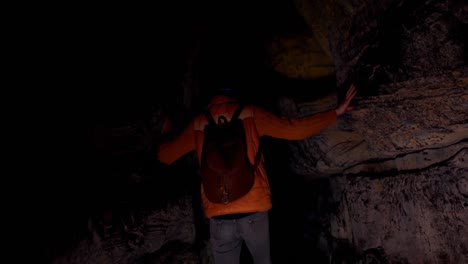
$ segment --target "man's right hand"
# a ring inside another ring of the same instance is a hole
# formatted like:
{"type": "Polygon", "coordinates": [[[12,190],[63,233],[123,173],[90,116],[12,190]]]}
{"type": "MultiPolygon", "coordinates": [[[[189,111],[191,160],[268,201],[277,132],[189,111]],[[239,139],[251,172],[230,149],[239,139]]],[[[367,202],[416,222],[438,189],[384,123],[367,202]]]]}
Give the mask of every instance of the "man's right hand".
{"type": "Polygon", "coordinates": [[[351,84],[351,85],[347,92],[346,96],[341,104],[337,107],[335,111],[338,117],[339,116],[343,114],[347,111],[349,111],[353,109],[352,105],[351,107],[350,104],[351,100],[353,99],[356,94],[356,86],[353,84],[351,84]]]}

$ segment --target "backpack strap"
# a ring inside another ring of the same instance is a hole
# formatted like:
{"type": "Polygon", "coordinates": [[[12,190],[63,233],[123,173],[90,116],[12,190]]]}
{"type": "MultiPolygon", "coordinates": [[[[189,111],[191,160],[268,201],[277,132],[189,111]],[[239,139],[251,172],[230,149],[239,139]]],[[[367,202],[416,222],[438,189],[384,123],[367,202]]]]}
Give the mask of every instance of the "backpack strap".
{"type": "MultiPolygon", "coordinates": [[[[244,103],[239,103],[239,104],[231,119],[232,120],[234,120],[238,118],[245,105],[244,103]]],[[[262,145],[260,141],[259,143],[259,146],[257,152],[255,156],[254,163],[255,161],[254,165],[257,166],[261,158],[262,149],[262,145]]]]}
{"type": "Polygon", "coordinates": [[[239,104],[232,117],[231,116],[231,120],[233,120],[237,119],[240,115],[240,114],[244,107],[244,104],[243,103],[239,103],[239,104]]]}
{"type": "MultiPolygon", "coordinates": [[[[259,146],[257,150],[257,152],[255,156],[254,162],[254,166],[256,166],[259,164],[261,157],[262,149],[262,145],[263,145],[259,139],[259,146]]],[[[232,117],[231,120],[232,120],[239,117],[240,114],[245,105],[244,103],[239,103],[239,105],[232,117]]]]}
{"type": "Polygon", "coordinates": [[[212,115],[211,114],[211,113],[208,108],[206,109],[205,109],[203,113],[207,119],[209,123],[210,124],[215,126],[217,125],[212,115]]]}

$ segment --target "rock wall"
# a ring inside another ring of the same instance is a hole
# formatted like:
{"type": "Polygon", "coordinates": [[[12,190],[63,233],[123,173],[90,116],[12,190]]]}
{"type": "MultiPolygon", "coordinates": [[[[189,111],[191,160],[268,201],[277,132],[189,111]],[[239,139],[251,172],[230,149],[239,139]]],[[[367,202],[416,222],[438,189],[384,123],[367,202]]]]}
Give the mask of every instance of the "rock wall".
{"type": "MultiPolygon", "coordinates": [[[[53,264],[90,263],[126,263],[200,263],[200,252],[204,252],[203,245],[199,246],[195,244],[196,233],[191,198],[187,197],[182,198],[170,203],[164,208],[146,211],[138,210],[120,217],[108,222],[103,218],[90,219],[88,227],[89,237],[83,239],[74,247],[69,249],[63,256],[55,258],[53,264]]],[[[207,253],[204,259],[209,259],[207,253]]]]}
{"type": "MultiPolygon", "coordinates": [[[[290,167],[294,173],[302,176],[312,182],[320,178],[330,177],[330,196],[326,206],[334,208],[322,213],[322,217],[329,219],[329,225],[322,226],[330,232],[318,239],[324,239],[328,253],[337,261],[352,261],[363,264],[366,258],[377,258],[390,263],[465,263],[468,257],[467,241],[464,235],[468,230],[468,197],[466,193],[466,183],[468,179],[468,87],[466,71],[462,69],[444,74],[381,86],[377,96],[358,96],[355,100],[356,109],[342,116],[336,124],[305,140],[288,143],[293,154],[290,161],[290,167]]],[[[284,111],[300,116],[333,108],[333,100],[325,98],[314,102],[294,104],[294,99],[282,104],[284,111]]],[[[309,210],[319,209],[314,207],[309,210]]]]}
{"type": "Polygon", "coordinates": [[[326,1],[306,0],[295,0],[297,8],[313,31],[322,47],[333,59],[336,70],[337,81],[340,86],[358,81],[367,85],[372,85],[384,79],[405,79],[436,74],[442,71],[457,68],[466,63],[466,41],[468,17],[466,3],[456,0],[422,1],[403,1],[399,0],[369,1],[331,0],[326,1]]]}
{"type": "MultiPolygon", "coordinates": [[[[352,248],[359,263],[367,263],[364,259],[377,258],[383,263],[466,263],[468,259],[468,239],[466,235],[468,228],[468,202],[467,198],[468,168],[467,164],[468,152],[465,148],[443,165],[439,165],[415,172],[402,172],[383,176],[378,173],[361,176],[332,178],[331,183],[335,202],[339,203],[336,214],[331,215],[330,232],[333,238],[341,242],[345,241],[352,248]]],[[[341,245],[334,248],[335,259],[339,259],[339,251],[344,247],[341,245]]],[[[349,254],[346,258],[351,259],[354,254],[349,254]]]]}
{"type": "MultiPolygon", "coordinates": [[[[335,263],[464,263],[468,261],[467,241],[468,197],[465,192],[468,179],[467,143],[468,135],[468,87],[466,63],[466,32],[468,23],[467,6],[461,1],[330,1],[296,0],[296,5],[310,27],[315,31],[322,46],[332,57],[336,70],[337,84],[344,89],[351,83],[356,83],[359,91],[355,101],[355,110],[341,117],[337,124],[306,140],[290,143],[290,149],[294,154],[291,160],[291,170],[311,181],[318,178],[329,177],[330,191],[326,205],[330,209],[321,215],[329,221],[323,227],[326,231],[321,235],[322,247],[335,263]]],[[[282,112],[294,116],[300,116],[332,109],[340,96],[333,95],[316,101],[296,103],[299,99],[287,100],[282,112]]]]}

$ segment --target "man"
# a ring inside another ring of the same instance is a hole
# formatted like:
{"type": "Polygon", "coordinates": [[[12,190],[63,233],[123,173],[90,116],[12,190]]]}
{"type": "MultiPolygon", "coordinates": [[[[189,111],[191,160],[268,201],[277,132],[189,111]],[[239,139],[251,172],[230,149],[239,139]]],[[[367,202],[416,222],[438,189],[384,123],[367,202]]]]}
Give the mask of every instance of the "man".
{"type": "MultiPolygon", "coordinates": [[[[272,208],[269,183],[262,158],[257,164],[253,186],[247,194],[238,199],[226,204],[212,202],[207,198],[202,185],[201,191],[205,215],[210,219],[210,239],[216,264],[239,263],[242,241],[244,241],[252,256],[255,264],[271,264],[270,251],[269,224],[268,211],[272,208]]],[[[256,155],[259,147],[260,137],[265,136],[290,140],[302,140],[317,133],[335,122],[339,116],[351,109],[349,105],[356,93],[355,86],[351,85],[343,101],[336,109],[301,118],[291,119],[280,118],[258,106],[252,105],[246,105],[242,110],[239,117],[243,123],[246,135],[248,159],[252,164],[256,164],[256,155]]],[[[204,135],[204,129],[208,122],[204,115],[197,115],[181,133],[169,142],[161,144],[159,150],[159,160],[164,163],[170,164],[189,152],[195,150],[200,162],[203,147],[204,135]]],[[[215,121],[220,116],[231,117],[236,110],[238,105],[235,99],[224,95],[217,95],[209,103],[208,108],[215,121]]]]}

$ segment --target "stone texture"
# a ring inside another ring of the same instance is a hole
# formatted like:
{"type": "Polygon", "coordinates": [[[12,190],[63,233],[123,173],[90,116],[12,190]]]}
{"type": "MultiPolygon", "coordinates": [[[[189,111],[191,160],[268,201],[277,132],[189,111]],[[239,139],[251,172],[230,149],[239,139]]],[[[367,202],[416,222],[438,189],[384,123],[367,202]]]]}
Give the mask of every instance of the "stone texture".
{"type": "Polygon", "coordinates": [[[128,215],[128,219],[119,219],[112,224],[107,224],[101,219],[94,220],[90,219],[88,227],[90,237],[83,240],[74,248],[69,249],[65,255],[55,259],[53,264],[70,263],[167,263],[162,260],[174,260],[170,263],[179,263],[176,261],[189,261],[184,263],[199,263],[199,249],[194,247],[195,237],[195,231],[193,211],[190,198],[185,197],[168,204],[166,208],[144,212],[141,211],[128,215]]]}
{"type": "MultiPolygon", "coordinates": [[[[295,152],[301,154],[294,156],[291,166],[296,173],[303,175],[329,175],[341,172],[347,173],[384,172],[394,170],[400,171],[422,169],[447,160],[466,147],[468,111],[468,88],[464,75],[454,76],[452,73],[436,77],[420,78],[409,81],[380,86],[380,96],[359,97],[355,99],[356,108],[341,118],[336,125],[328,128],[321,133],[306,140],[290,144],[295,152]]],[[[320,112],[317,104],[307,103],[295,107],[299,116],[315,111],[320,112]]],[[[322,107],[328,106],[324,103],[322,107]]]]}
{"type": "Polygon", "coordinates": [[[462,1],[450,0],[428,1],[345,1],[331,0],[327,1],[305,0],[295,0],[296,6],[313,31],[323,48],[333,59],[336,70],[336,76],[339,85],[346,85],[352,81],[358,81],[366,85],[371,85],[378,79],[405,79],[424,76],[459,67],[466,62],[466,34],[468,18],[466,4],[462,1]]]}
{"type": "Polygon", "coordinates": [[[348,241],[357,256],[371,249],[380,249],[380,257],[384,259],[389,263],[466,263],[468,259],[468,236],[466,236],[468,228],[468,203],[466,189],[468,170],[467,162],[468,153],[466,148],[451,158],[445,165],[437,166],[416,172],[395,173],[384,177],[377,173],[364,176],[335,178],[331,180],[335,200],[339,205],[337,213],[332,215],[330,225],[330,233],[335,239],[348,241]]]}
{"type": "Polygon", "coordinates": [[[268,62],[275,71],[290,78],[307,79],[317,79],[323,77],[331,76],[334,72],[334,66],[330,57],[323,51],[313,34],[308,34],[304,33],[303,35],[291,36],[280,36],[269,44],[268,51],[268,62]]]}
{"type": "MultiPolygon", "coordinates": [[[[372,259],[384,263],[465,263],[468,257],[466,233],[468,233],[468,200],[466,184],[468,180],[468,99],[468,84],[466,80],[466,68],[444,74],[380,86],[376,96],[358,96],[355,100],[356,109],[339,118],[336,124],[305,140],[289,143],[291,152],[290,167],[295,173],[311,181],[330,176],[330,200],[325,206],[332,208],[325,212],[320,212],[318,217],[328,219],[329,223],[323,225],[323,234],[317,237],[317,245],[337,262],[366,263],[372,259]]],[[[295,104],[293,99],[283,99],[280,104],[285,114],[291,116],[301,116],[333,108],[336,103],[330,96],[315,101],[295,104]]],[[[313,206],[308,210],[319,210],[313,206]]]]}

